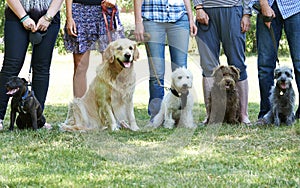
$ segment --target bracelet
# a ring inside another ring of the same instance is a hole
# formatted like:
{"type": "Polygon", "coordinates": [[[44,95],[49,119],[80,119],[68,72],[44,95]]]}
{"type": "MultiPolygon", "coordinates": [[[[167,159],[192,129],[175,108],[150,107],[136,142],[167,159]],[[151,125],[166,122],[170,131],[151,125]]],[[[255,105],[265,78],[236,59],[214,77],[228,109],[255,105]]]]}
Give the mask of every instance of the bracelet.
{"type": "Polygon", "coordinates": [[[29,15],[27,14],[21,18],[20,21],[22,24],[28,17],[29,19],[29,15]]]}
{"type": "Polygon", "coordinates": [[[195,8],[195,10],[199,10],[204,8],[202,7],[199,7],[195,8]]]}
{"type": "Polygon", "coordinates": [[[44,19],[49,22],[51,22],[53,19],[52,15],[51,17],[47,12],[44,16],[44,19]]]}

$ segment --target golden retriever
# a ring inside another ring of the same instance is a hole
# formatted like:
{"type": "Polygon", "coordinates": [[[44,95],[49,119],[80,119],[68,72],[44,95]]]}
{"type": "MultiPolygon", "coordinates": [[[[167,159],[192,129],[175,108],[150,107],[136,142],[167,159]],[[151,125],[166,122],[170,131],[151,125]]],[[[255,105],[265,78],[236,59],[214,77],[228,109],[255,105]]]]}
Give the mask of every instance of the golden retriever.
{"type": "Polygon", "coordinates": [[[118,39],[118,40],[111,42],[103,53],[103,62],[97,67],[96,76],[91,83],[88,90],[82,98],[74,98],[72,102],[69,106],[68,116],[65,122],[59,127],[64,131],[82,131],[99,129],[102,130],[108,128],[113,131],[117,130],[121,127],[125,127],[135,131],[139,129],[136,122],[134,112],[133,99],[134,89],[135,91],[136,78],[133,63],[138,59],[139,55],[136,42],[126,39],[118,39]]]}

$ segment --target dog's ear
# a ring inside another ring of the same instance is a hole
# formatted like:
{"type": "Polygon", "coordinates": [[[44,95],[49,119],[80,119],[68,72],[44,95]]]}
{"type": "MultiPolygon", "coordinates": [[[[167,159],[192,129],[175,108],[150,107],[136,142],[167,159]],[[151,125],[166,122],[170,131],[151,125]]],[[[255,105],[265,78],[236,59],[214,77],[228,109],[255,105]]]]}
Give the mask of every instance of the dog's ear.
{"type": "Polygon", "coordinates": [[[21,79],[24,83],[26,86],[28,84],[27,80],[25,78],[21,78],[21,79]]]}
{"type": "Polygon", "coordinates": [[[240,72],[239,68],[238,68],[234,66],[229,66],[231,70],[234,74],[234,78],[236,82],[239,80],[240,76],[240,72]]]}
{"type": "Polygon", "coordinates": [[[114,42],[111,42],[106,49],[105,48],[102,58],[103,56],[103,62],[106,62],[113,63],[114,59],[113,46],[114,42]]]}
{"type": "Polygon", "coordinates": [[[134,46],[133,59],[135,61],[137,61],[139,57],[139,52],[137,47],[137,43],[135,42],[134,42],[134,46]]]}

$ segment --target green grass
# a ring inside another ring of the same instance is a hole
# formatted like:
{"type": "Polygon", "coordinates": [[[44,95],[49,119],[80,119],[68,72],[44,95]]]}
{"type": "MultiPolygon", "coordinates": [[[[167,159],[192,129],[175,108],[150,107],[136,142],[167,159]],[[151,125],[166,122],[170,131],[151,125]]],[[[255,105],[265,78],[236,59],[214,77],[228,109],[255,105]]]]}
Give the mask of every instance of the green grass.
{"type": "MultiPolygon", "coordinates": [[[[199,126],[204,117],[204,105],[195,105],[194,111],[195,121],[198,126],[196,130],[184,129],[167,130],[163,128],[151,130],[142,127],[148,122],[148,117],[145,104],[136,106],[135,111],[137,121],[141,128],[140,132],[132,132],[125,130],[113,132],[67,133],[60,132],[58,128],[59,124],[64,121],[67,113],[67,105],[63,104],[46,105],[45,114],[54,127],[54,130],[24,131],[16,130],[12,132],[4,131],[0,133],[0,146],[1,150],[0,167],[0,187],[7,187],[300,187],[300,125],[298,121],[294,126],[266,127],[250,127],[242,125],[225,125],[199,126]]],[[[249,109],[251,120],[255,120],[259,107],[257,103],[250,103],[249,109]]]]}

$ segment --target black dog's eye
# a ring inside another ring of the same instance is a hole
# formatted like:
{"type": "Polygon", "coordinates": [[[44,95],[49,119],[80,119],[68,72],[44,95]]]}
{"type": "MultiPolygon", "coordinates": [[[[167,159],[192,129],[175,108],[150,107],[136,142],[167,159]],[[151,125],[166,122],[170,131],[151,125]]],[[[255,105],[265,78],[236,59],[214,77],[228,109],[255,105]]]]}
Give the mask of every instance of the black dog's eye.
{"type": "Polygon", "coordinates": [[[122,46],[120,46],[116,49],[119,50],[123,50],[122,46]]]}
{"type": "Polygon", "coordinates": [[[128,48],[131,50],[133,50],[133,47],[131,46],[128,48]]]}
{"type": "Polygon", "coordinates": [[[182,79],[182,76],[178,76],[178,79],[182,79]]]}

